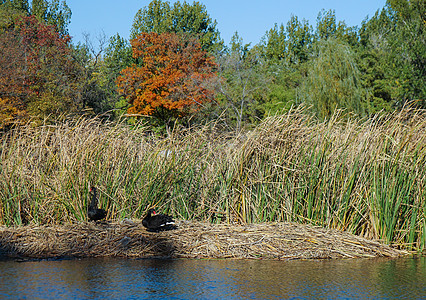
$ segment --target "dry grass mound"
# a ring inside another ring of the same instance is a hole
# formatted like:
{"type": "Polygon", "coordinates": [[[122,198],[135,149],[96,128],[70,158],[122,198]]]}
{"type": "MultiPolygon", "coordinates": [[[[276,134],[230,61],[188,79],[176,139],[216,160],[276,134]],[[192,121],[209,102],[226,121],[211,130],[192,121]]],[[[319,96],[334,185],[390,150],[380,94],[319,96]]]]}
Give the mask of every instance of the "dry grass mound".
{"type": "Polygon", "coordinates": [[[0,136],[0,224],[8,227],[32,224],[53,225],[86,221],[90,185],[98,187],[99,207],[108,211],[108,220],[141,219],[151,207],[182,220],[235,223],[292,222],[319,226],[345,231],[412,251],[423,251],[426,244],[426,110],[407,109],[362,120],[351,118],[338,111],[332,118],[321,122],[310,117],[302,107],[265,119],[249,131],[224,131],[219,120],[190,128],[177,126],[166,136],[158,136],[142,124],[130,126],[124,122],[105,122],[97,118],[59,121],[55,124],[36,127],[26,126],[18,127],[0,136]]]}
{"type": "Polygon", "coordinates": [[[55,226],[44,226],[0,227],[0,252],[7,256],[33,258],[84,257],[168,258],[223,258],[246,259],[308,259],[398,257],[407,255],[408,252],[395,249],[375,241],[369,240],[344,232],[305,225],[290,223],[269,223],[240,225],[216,224],[187,221],[181,221],[177,230],[155,233],[147,232],[140,222],[126,220],[121,222],[101,223],[89,223],[85,222],[55,226]]]}

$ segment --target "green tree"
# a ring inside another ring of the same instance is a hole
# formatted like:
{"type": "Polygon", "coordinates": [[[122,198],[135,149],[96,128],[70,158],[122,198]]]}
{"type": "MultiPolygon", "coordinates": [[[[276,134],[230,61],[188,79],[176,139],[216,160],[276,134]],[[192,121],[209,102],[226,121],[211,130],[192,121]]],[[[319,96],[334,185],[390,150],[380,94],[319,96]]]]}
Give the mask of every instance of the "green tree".
{"type": "Polygon", "coordinates": [[[111,100],[109,96],[111,90],[113,91],[115,87],[108,87],[105,83],[105,78],[100,71],[104,63],[104,61],[95,57],[87,45],[88,44],[78,44],[73,46],[73,59],[81,66],[83,66],[82,71],[80,76],[81,82],[80,86],[82,107],[86,109],[91,108],[95,113],[100,114],[105,112],[113,108],[115,103],[110,101],[111,100]]]}
{"type": "Polygon", "coordinates": [[[393,110],[395,102],[392,98],[392,81],[388,79],[386,75],[387,63],[383,58],[386,54],[381,49],[365,49],[365,48],[358,51],[358,66],[361,73],[361,82],[366,94],[366,102],[369,114],[377,113],[383,110],[388,112],[393,110]]]}
{"type": "Polygon", "coordinates": [[[102,113],[113,110],[112,115],[117,116],[127,112],[127,101],[118,94],[116,87],[116,81],[122,70],[137,62],[132,56],[132,49],[129,42],[118,34],[109,38],[108,42],[101,37],[97,37],[99,46],[94,47],[91,41],[86,39],[85,43],[74,46],[74,55],[76,59],[85,68],[84,92],[82,96],[84,107],[92,108],[95,113],[102,113]]]}
{"type": "Polygon", "coordinates": [[[108,102],[116,108],[118,112],[124,113],[127,111],[128,105],[127,100],[119,95],[116,88],[116,81],[119,76],[121,71],[126,68],[137,62],[132,56],[132,49],[129,42],[118,34],[111,37],[109,44],[105,51],[103,63],[100,68],[100,72],[102,79],[102,84],[108,92],[108,102]]]}
{"type": "Polygon", "coordinates": [[[292,16],[286,25],[287,41],[288,46],[287,47],[287,61],[291,63],[305,63],[308,59],[310,48],[312,44],[312,28],[306,20],[299,21],[299,20],[296,16],[292,16]]]}
{"type": "Polygon", "coordinates": [[[131,31],[131,38],[133,39],[141,33],[145,32],[166,33],[187,33],[196,35],[199,40],[203,50],[213,53],[221,50],[223,44],[219,32],[216,28],[217,22],[212,20],[207,11],[205,6],[199,2],[194,1],[192,5],[184,1],[182,4],[179,0],[171,6],[169,1],[152,0],[147,7],[139,10],[135,16],[131,31]]]}
{"type": "Polygon", "coordinates": [[[357,27],[349,27],[342,21],[337,22],[334,10],[327,10],[322,9],[318,15],[317,19],[317,23],[316,27],[315,36],[316,41],[324,40],[332,37],[339,39],[352,46],[357,45],[358,41],[357,27]]]}
{"type": "Polygon", "coordinates": [[[325,40],[329,38],[334,36],[337,30],[336,18],[334,10],[327,10],[327,11],[323,9],[319,13],[317,17],[317,22],[315,34],[316,40],[325,40]]]}
{"type": "Polygon", "coordinates": [[[130,66],[136,62],[132,57],[132,49],[130,44],[127,40],[123,38],[118,34],[110,38],[109,44],[105,50],[104,59],[106,67],[113,77],[118,76],[119,72],[125,68],[130,66]]]}
{"type": "Polygon", "coordinates": [[[426,77],[426,41],[425,37],[426,11],[426,5],[424,1],[418,0],[393,0],[387,2],[384,8],[380,10],[369,20],[364,21],[360,30],[360,39],[362,47],[361,54],[369,61],[360,63],[367,65],[374,63],[373,70],[380,70],[377,80],[372,80],[370,89],[380,92],[376,98],[387,102],[391,107],[401,107],[407,101],[419,99],[418,104],[426,108],[426,86],[424,78],[426,77]],[[375,62],[371,61],[371,57],[376,57],[375,62]],[[379,94],[386,90],[384,96],[379,94]]]}
{"type": "Polygon", "coordinates": [[[384,7],[381,11],[377,11],[373,17],[369,20],[367,19],[362,22],[359,32],[360,43],[358,48],[358,65],[361,72],[361,78],[363,86],[367,92],[367,101],[370,113],[380,112],[381,110],[388,111],[394,110],[396,101],[392,95],[395,84],[389,71],[392,67],[393,62],[389,61],[389,55],[390,49],[386,36],[393,26],[393,22],[389,16],[388,8],[384,7]]]}
{"type": "Polygon", "coordinates": [[[139,10],[135,15],[133,24],[131,30],[131,39],[135,38],[139,35],[144,32],[152,32],[161,33],[170,32],[172,29],[172,16],[170,2],[166,1],[158,0],[153,0],[145,7],[139,10]]]}
{"type": "Polygon", "coordinates": [[[265,57],[269,60],[280,60],[285,58],[287,53],[287,48],[286,31],[282,23],[279,27],[276,23],[273,28],[266,32],[265,36],[262,39],[262,43],[263,53],[265,57]]]}
{"type": "Polygon", "coordinates": [[[53,0],[49,1],[45,0],[0,0],[0,27],[10,26],[15,20],[17,15],[32,15],[49,25],[53,25],[57,31],[62,35],[68,34],[67,26],[69,25],[71,17],[71,10],[67,5],[65,0],[53,0]]]}
{"type": "Polygon", "coordinates": [[[69,25],[71,18],[71,11],[67,4],[65,0],[53,0],[49,1],[45,0],[31,0],[31,6],[29,10],[30,14],[47,23],[47,24],[55,26],[56,30],[62,35],[68,34],[67,26],[69,25]]]}
{"type": "Polygon", "coordinates": [[[401,99],[400,104],[408,100],[421,99],[421,105],[426,109],[426,6],[426,2],[421,0],[390,0],[386,3],[389,8],[390,15],[396,24],[390,32],[387,38],[391,51],[389,53],[389,60],[395,64],[394,68],[389,69],[393,74],[397,88],[394,95],[395,97],[401,99]]]}
{"type": "Polygon", "coordinates": [[[308,64],[308,73],[300,90],[300,96],[302,101],[312,106],[315,113],[321,118],[329,117],[338,108],[345,108],[360,115],[365,115],[365,105],[363,102],[363,91],[360,79],[360,73],[356,64],[353,52],[349,46],[334,38],[330,38],[318,43],[318,48],[316,57],[308,64]]]}
{"type": "Polygon", "coordinates": [[[84,43],[79,43],[73,46],[73,58],[80,65],[84,67],[82,73],[81,92],[82,106],[85,108],[91,108],[95,114],[103,114],[107,112],[109,117],[120,114],[119,110],[116,111],[117,105],[123,106],[124,103],[118,104],[120,97],[116,89],[116,80],[119,75],[121,70],[131,65],[133,61],[131,54],[130,44],[125,39],[121,38],[118,34],[110,38],[108,43],[105,34],[100,34],[93,39],[88,34],[84,34],[84,43]]]}
{"type": "Polygon", "coordinates": [[[270,30],[264,36],[260,47],[262,51],[262,56],[266,58],[267,66],[266,75],[269,79],[267,89],[267,96],[260,104],[261,110],[267,115],[278,113],[288,109],[297,101],[297,88],[301,83],[303,76],[306,72],[306,63],[309,59],[313,41],[313,29],[305,19],[301,21],[295,16],[291,16],[285,27],[276,25],[270,30]]]}
{"type": "Polygon", "coordinates": [[[262,39],[262,43],[263,53],[268,60],[284,60],[288,63],[293,64],[303,63],[308,59],[309,53],[309,49],[312,43],[312,28],[306,20],[300,21],[297,17],[292,15],[285,27],[282,23],[278,28],[277,24],[265,34],[265,35],[262,39]]]}

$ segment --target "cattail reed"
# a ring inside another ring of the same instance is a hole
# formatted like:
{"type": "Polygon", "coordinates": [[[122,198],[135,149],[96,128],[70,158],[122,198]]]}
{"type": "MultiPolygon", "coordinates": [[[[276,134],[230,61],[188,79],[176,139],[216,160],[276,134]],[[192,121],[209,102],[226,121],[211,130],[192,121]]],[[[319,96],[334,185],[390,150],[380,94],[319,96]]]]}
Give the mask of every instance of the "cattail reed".
{"type": "Polygon", "coordinates": [[[145,126],[83,118],[40,127],[22,126],[2,135],[0,141],[0,224],[9,226],[25,224],[57,224],[86,220],[90,184],[98,187],[99,207],[108,210],[108,219],[141,218],[149,207],[155,206],[179,219],[207,221],[215,223],[257,223],[269,221],[289,221],[316,225],[348,231],[365,237],[378,239],[405,249],[424,249],[426,236],[426,118],[423,111],[411,109],[361,120],[337,112],[328,120],[320,122],[307,115],[303,109],[296,109],[284,114],[267,118],[251,130],[234,132],[220,130],[216,122],[192,128],[176,128],[166,137],[157,137],[145,126]]]}

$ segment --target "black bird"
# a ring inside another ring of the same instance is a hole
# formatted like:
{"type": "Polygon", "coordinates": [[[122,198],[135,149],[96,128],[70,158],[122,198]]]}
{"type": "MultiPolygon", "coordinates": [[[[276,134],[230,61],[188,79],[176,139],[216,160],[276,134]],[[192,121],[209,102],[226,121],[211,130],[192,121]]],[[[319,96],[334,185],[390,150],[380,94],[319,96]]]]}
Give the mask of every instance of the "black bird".
{"type": "Polygon", "coordinates": [[[154,209],[149,209],[147,214],[143,220],[142,219],[142,224],[146,227],[148,231],[158,232],[160,231],[176,229],[175,222],[172,217],[164,214],[156,214],[154,209]]]}
{"type": "Polygon", "coordinates": [[[98,208],[98,201],[96,191],[97,191],[96,187],[91,187],[89,193],[90,191],[91,197],[91,201],[88,207],[88,212],[87,210],[89,220],[93,221],[97,221],[105,218],[107,214],[107,212],[103,209],[98,208]]]}

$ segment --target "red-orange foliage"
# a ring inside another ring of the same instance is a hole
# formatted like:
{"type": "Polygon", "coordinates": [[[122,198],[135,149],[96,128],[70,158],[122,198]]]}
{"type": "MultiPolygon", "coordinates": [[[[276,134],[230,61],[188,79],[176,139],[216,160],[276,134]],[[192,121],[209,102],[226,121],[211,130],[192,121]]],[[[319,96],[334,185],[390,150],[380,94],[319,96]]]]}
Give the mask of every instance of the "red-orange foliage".
{"type": "Polygon", "coordinates": [[[216,65],[211,57],[201,49],[200,45],[195,39],[170,33],[159,34],[155,33],[143,33],[131,41],[133,53],[133,57],[137,60],[137,64],[123,70],[117,81],[119,92],[124,95],[131,106],[127,111],[132,114],[138,114],[153,115],[163,119],[165,111],[170,116],[180,116],[197,109],[202,104],[211,100],[213,96],[213,91],[207,87],[207,82],[216,76],[213,71],[216,65]]]}
{"type": "Polygon", "coordinates": [[[20,18],[15,26],[0,33],[0,127],[27,117],[29,110],[31,115],[46,114],[58,111],[68,111],[74,107],[77,98],[79,66],[72,59],[69,44],[70,38],[66,36],[62,37],[50,26],[43,24],[33,16],[20,18]]]}
{"type": "Polygon", "coordinates": [[[8,30],[1,34],[0,41],[0,122],[0,128],[12,122],[16,119],[21,119],[26,116],[25,101],[22,96],[26,93],[26,84],[27,78],[26,78],[23,66],[25,62],[24,49],[23,43],[19,43],[19,41],[14,30],[8,30]]]}

